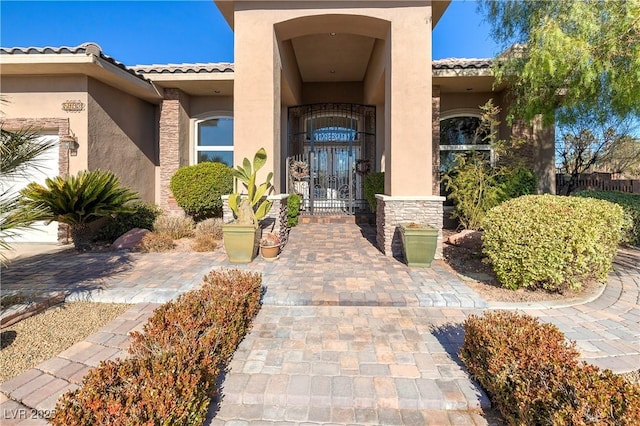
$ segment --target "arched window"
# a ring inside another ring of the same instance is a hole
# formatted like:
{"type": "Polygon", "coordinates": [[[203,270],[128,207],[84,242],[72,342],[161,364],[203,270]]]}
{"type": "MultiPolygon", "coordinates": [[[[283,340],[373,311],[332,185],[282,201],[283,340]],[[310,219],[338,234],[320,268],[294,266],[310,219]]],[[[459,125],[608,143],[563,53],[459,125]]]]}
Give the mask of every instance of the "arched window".
{"type": "Polygon", "coordinates": [[[233,153],[234,149],[233,138],[233,118],[229,117],[214,117],[196,121],[195,161],[197,163],[208,161],[226,163],[229,167],[233,167],[234,163],[233,153]]]}
{"type": "Polygon", "coordinates": [[[440,123],[440,173],[443,174],[451,170],[456,164],[456,155],[468,153],[475,151],[483,154],[492,165],[494,161],[493,149],[486,139],[488,135],[486,129],[481,129],[481,120],[479,116],[465,115],[453,116],[442,119],[440,123]]]}

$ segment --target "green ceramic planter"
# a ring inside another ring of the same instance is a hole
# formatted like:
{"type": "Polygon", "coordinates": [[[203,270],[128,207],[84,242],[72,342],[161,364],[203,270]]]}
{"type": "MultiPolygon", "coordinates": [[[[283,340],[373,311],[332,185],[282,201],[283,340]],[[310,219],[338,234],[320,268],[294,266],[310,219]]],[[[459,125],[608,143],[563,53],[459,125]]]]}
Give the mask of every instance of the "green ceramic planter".
{"type": "Polygon", "coordinates": [[[412,223],[400,224],[400,229],[403,247],[403,251],[407,265],[411,267],[430,267],[435,255],[439,230],[428,225],[423,225],[412,223]]]}
{"type": "Polygon", "coordinates": [[[230,223],[223,225],[223,240],[226,253],[231,263],[250,263],[255,257],[258,251],[261,228],[256,228],[252,225],[246,225],[230,223]]]}

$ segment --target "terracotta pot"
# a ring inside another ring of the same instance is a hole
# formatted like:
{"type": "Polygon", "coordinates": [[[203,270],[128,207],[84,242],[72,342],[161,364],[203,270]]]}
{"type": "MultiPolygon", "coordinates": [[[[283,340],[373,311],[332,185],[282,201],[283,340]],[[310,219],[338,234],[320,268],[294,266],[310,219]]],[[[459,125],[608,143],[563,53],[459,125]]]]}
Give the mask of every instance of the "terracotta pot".
{"type": "Polygon", "coordinates": [[[262,246],[261,244],[260,248],[260,252],[262,257],[266,260],[274,260],[278,257],[280,246],[278,245],[266,246],[262,246]]]}

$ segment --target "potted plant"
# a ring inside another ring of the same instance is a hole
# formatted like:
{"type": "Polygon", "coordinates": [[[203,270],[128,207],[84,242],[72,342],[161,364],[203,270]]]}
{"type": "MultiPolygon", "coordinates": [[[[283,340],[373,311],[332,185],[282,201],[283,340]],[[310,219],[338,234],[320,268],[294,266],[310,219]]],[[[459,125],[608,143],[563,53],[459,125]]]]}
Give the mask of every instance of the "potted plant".
{"type": "Polygon", "coordinates": [[[260,240],[260,253],[262,257],[266,260],[270,261],[275,260],[278,256],[280,248],[280,238],[277,234],[273,233],[266,233],[260,240]]]}
{"type": "Polygon", "coordinates": [[[225,250],[231,263],[250,263],[257,254],[260,235],[259,221],[267,215],[273,203],[265,198],[272,187],[270,182],[273,176],[272,171],[268,175],[266,181],[257,186],[256,181],[256,175],[266,162],[267,154],[263,147],[255,155],[252,164],[246,157],[241,165],[232,170],[233,176],[242,182],[247,194],[234,193],[229,196],[228,204],[234,215],[234,221],[223,225],[223,239],[225,250]]]}
{"type": "Polygon", "coordinates": [[[423,267],[430,267],[434,257],[437,245],[438,229],[429,225],[412,222],[400,224],[400,229],[403,247],[404,256],[408,266],[423,267]]]}

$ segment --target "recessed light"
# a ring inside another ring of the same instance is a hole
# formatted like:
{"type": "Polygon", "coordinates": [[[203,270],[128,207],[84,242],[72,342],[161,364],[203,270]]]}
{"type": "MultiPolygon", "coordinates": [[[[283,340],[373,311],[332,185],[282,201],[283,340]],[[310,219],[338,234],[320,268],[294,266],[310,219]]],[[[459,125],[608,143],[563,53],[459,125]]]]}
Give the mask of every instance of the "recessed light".
{"type": "Polygon", "coordinates": [[[216,94],[220,94],[222,92],[219,90],[214,90],[215,95],[216,94]]]}
{"type": "Polygon", "coordinates": [[[330,70],[329,73],[334,74],[337,72],[334,70],[330,70]]]}
{"type": "Polygon", "coordinates": [[[330,36],[334,37],[335,35],[336,37],[336,33],[334,32],[330,32],[330,36]]]}
{"type": "Polygon", "coordinates": [[[466,91],[471,91],[474,89],[472,88],[466,88],[466,91]]]}

